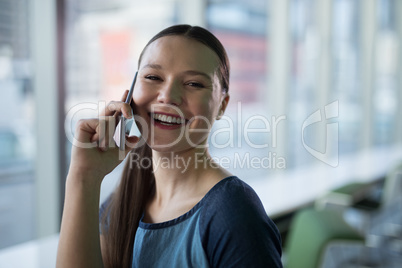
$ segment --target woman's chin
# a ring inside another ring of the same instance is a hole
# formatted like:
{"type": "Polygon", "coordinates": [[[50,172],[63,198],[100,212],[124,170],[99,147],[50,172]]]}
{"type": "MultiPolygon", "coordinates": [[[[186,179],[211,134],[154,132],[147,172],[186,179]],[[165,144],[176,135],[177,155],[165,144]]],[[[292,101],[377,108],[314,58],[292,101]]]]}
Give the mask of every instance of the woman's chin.
{"type": "Polygon", "coordinates": [[[190,150],[204,147],[204,148],[208,146],[208,144],[202,143],[191,144],[180,142],[182,143],[173,143],[175,142],[169,143],[159,143],[156,142],[152,143],[148,143],[148,146],[153,150],[162,153],[174,153],[188,151],[190,150]]]}

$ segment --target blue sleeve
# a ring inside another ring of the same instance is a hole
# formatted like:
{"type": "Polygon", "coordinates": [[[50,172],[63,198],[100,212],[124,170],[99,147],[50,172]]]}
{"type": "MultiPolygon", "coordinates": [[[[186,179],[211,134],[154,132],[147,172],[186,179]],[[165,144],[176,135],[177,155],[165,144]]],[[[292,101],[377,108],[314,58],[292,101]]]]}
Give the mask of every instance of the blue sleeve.
{"type": "Polygon", "coordinates": [[[208,203],[204,206],[200,221],[200,235],[203,246],[211,267],[282,267],[281,256],[282,252],[281,245],[281,238],[277,228],[270,218],[267,215],[260,200],[254,190],[249,186],[237,178],[235,179],[226,181],[219,191],[215,191],[208,199],[208,203]]]}

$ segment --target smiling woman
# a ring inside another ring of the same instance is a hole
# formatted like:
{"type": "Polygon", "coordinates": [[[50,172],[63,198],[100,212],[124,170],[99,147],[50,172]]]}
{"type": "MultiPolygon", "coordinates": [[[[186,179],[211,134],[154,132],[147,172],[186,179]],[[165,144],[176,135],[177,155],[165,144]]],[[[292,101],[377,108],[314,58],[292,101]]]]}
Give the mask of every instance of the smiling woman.
{"type": "Polygon", "coordinates": [[[210,128],[218,114],[223,112],[229,100],[228,94],[221,89],[218,76],[218,66],[219,58],[211,49],[199,42],[188,37],[177,35],[171,35],[159,38],[148,45],[141,57],[139,67],[139,81],[133,97],[138,115],[145,119],[149,128],[155,127],[152,132],[150,128],[147,133],[153,133],[154,140],[147,139],[147,143],[153,146],[170,151],[182,151],[189,148],[194,144],[205,144],[210,128]],[[178,117],[180,111],[185,122],[182,126],[187,128],[188,139],[177,139],[180,135],[180,128],[176,125],[169,126],[157,120],[150,121],[150,111],[154,108],[153,114],[162,115],[160,119],[164,119],[163,115],[178,117]],[[163,145],[175,143],[173,147],[163,145]],[[173,131],[160,131],[168,129],[173,131]],[[197,132],[191,131],[197,129],[197,132]]]}
{"type": "MultiPolygon", "coordinates": [[[[76,138],[81,143],[97,141],[100,148],[81,148],[75,144],[73,148],[70,168],[66,183],[66,197],[61,229],[57,263],[59,267],[281,267],[281,241],[277,228],[266,214],[259,198],[251,187],[218,165],[208,153],[207,139],[213,123],[222,117],[229,100],[229,63],[225,50],[216,37],[203,28],[186,25],[176,25],[163,30],[150,40],[140,56],[138,67],[138,77],[131,104],[120,102],[112,102],[99,119],[83,120],[78,124],[76,138]],[[126,150],[130,160],[134,159],[147,165],[133,165],[133,161],[127,161],[120,184],[98,211],[101,180],[122,160],[118,151],[106,133],[115,128],[114,111],[120,112],[127,118],[131,117],[131,108],[134,112],[142,137],[127,137],[126,150]]],[[[121,99],[126,99],[127,91],[121,99]]]]}

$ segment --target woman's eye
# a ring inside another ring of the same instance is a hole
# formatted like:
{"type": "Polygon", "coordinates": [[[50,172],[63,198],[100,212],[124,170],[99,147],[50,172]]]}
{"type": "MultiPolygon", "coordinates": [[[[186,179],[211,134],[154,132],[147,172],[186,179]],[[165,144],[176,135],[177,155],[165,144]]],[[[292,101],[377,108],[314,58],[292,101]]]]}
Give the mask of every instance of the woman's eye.
{"type": "Polygon", "coordinates": [[[144,78],[151,80],[156,80],[154,81],[159,80],[160,80],[160,78],[156,76],[152,75],[149,75],[144,78]]]}
{"type": "Polygon", "coordinates": [[[192,87],[200,88],[204,88],[204,85],[200,83],[196,82],[190,82],[186,85],[188,85],[192,87]]]}

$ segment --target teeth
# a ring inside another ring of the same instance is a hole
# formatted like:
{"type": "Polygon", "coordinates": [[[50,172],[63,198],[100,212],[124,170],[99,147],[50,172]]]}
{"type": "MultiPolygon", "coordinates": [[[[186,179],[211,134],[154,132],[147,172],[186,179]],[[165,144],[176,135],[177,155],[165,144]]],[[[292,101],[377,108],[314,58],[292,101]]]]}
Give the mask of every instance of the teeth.
{"type": "Polygon", "coordinates": [[[160,114],[153,114],[153,118],[160,121],[164,122],[169,123],[181,124],[182,123],[182,119],[177,117],[168,116],[160,114]]]}

